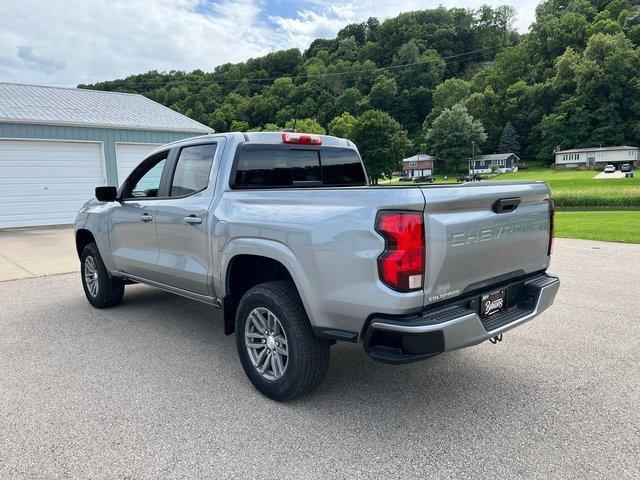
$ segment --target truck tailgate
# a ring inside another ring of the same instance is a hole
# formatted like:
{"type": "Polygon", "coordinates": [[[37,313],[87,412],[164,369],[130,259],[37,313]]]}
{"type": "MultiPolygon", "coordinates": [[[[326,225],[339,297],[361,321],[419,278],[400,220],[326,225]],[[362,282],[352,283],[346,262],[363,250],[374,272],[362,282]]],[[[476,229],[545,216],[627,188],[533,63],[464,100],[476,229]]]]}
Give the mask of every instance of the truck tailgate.
{"type": "Polygon", "coordinates": [[[545,182],[479,182],[462,185],[441,185],[421,188],[426,200],[425,213],[426,247],[424,305],[436,303],[476,289],[484,288],[503,281],[547,268],[549,259],[548,255],[550,220],[549,188],[545,182]]]}

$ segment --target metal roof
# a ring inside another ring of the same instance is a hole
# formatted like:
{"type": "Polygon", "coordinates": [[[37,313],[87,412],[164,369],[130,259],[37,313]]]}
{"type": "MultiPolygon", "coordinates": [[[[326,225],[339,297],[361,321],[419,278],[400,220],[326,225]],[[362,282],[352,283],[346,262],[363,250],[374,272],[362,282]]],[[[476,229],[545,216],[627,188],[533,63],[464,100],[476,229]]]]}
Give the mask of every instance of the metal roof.
{"type": "Polygon", "coordinates": [[[575,153],[586,152],[609,151],[638,150],[638,147],[628,146],[613,146],[609,147],[600,147],[584,148],[580,148],[564,150],[557,150],[553,152],[556,154],[575,153]]]}
{"type": "Polygon", "coordinates": [[[514,156],[519,159],[519,158],[516,154],[512,153],[502,153],[498,154],[475,155],[471,160],[480,161],[495,160],[499,160],[503,159],[505,160],[512,156],[514,156]]]}
{"type": "Polygon", "coordinates": [[[406,162],[425,161],[433,161],[437,160],[433,156],[426,154],[417,154],[413,156],[403,159],[402,162],[406,162]]]}
{"type": "Polygon", "coordinates": [[[139,94],[134,94],[73,88],[54,87],[9,83],[0,83],[0,122],[84,126],[96,127],[203,133],[212,132],[210,128],[175,111],[139,94]]]}

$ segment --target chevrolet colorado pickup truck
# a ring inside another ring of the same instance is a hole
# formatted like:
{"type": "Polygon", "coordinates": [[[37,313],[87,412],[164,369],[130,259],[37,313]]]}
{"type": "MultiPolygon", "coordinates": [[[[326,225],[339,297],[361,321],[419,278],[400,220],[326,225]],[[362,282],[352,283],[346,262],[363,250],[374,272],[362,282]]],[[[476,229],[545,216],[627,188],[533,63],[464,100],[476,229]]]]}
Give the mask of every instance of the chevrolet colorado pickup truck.
{"type": "Polygon", "coordinates": [[[322,379],[328,367],[330,348],[336,341],[361,342],[366,353],[375,360],[392,363],[411,362],[492,339],[540,314],[553,303],[560,280],[547,274],[553,238],[553,207],[548,186],[542,182],[475,182],[470,184],[393,187],[370,186],[356,146],[347,139],[288,132],[233,132],[196,137],[163,146],[150,153],[120,186],[96,187],[96,198],[84,204],[75,221],[76,248],[81,262],[82,285],[88,301],[96,308],[113,307],[121,302],[126,285],[137,282],[151,285],[222,309],[226,334],[234,333],[239,359],[250,381],[263,394],[281,402],[312,391],[322,379]]]}

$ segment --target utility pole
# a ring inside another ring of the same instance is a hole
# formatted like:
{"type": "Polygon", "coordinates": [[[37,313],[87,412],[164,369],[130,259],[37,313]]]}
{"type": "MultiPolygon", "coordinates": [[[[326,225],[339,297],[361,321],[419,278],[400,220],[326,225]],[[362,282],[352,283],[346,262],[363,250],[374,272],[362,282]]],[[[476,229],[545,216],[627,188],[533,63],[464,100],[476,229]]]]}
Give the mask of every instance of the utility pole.
{"type": "Polygon", "coordinates": [[[475,154],[475,141],[473,141],[471,142],[472,150],[471,162],[472,168],[472,173],[471,180],[474,181],[475,181],[475,162],[474,158],[475,154]]]}

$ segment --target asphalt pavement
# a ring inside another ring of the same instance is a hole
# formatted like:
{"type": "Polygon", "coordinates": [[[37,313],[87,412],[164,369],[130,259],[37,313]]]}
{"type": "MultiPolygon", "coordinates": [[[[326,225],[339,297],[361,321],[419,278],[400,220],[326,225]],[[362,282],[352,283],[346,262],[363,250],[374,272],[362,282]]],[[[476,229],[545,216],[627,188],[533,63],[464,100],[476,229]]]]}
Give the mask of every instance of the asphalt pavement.
{"type": "Polygon", "coordinates": [[[78,273],[0,282],[0,478],[429,478],[640,478],[640,246],[558,239],[551,271],[561,277],[562,285],[554,306],[540,317],[504,335],[504,342],[448,353],[425,362],[401,366],[376,363],[364,355],[361,345],[340,343],[333,347],[328,376],[314,395],[281,405],[263,397],[248,382],[236,357],[234,337],[225,337],[219,310],[141,285],[128,286],[123,304],[110,310],[95,310],[85,301],[78,273]]]}

